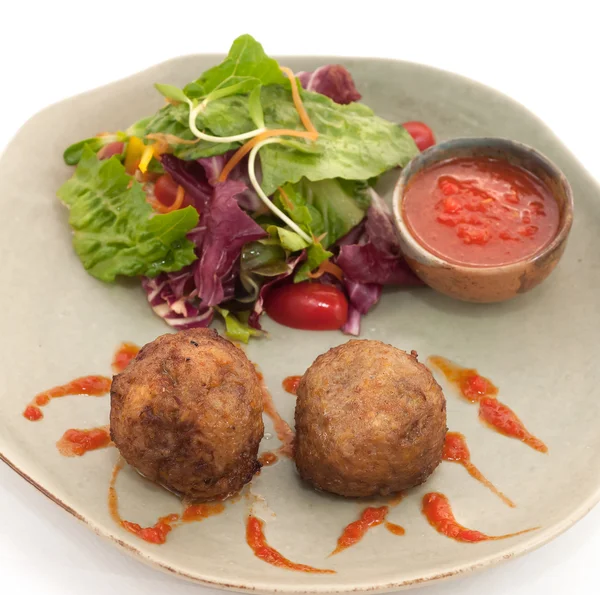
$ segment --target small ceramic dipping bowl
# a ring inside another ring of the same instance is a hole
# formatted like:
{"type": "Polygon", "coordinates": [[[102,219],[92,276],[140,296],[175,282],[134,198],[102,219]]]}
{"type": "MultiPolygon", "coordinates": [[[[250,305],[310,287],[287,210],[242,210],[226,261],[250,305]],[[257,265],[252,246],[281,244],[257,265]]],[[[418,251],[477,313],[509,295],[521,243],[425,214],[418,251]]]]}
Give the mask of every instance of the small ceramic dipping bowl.
{"type": "Polygon", "coordinates": [[[452,297],[466,301],[484,303],[504,301],[526,292],[544,281],[553,270],[563,254],[573,218],[573,198],[570,186],[562,172],[542,154],[530,147],[514,141],[498,138],[460,138],[437,144],[413,158],[403,170],[394,190],[393,200],[394,216],[402,250],[408,264],[418,277],[435,290],[452,297]],[[404,216],[403,202],[406,190],[413,176],[425,169],[446,160],[461,157],[484,157],[503,160],[529,171],[545,184],[554,196],[559,208],[559,221],[557,233],[551,241],[529,257],[512,263],[494,266],[477,266],[457,264],[434,254],[418,242],[412,234],[404,216]]]}

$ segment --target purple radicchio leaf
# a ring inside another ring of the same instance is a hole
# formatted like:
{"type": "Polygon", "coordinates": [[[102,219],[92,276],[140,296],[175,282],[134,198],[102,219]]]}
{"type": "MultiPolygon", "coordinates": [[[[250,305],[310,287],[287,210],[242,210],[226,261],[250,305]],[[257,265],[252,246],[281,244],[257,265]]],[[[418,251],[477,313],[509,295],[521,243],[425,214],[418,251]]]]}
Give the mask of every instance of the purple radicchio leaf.
{"type": "Polygon", "coordinates": [[[252,311],[249,316],[248,321],[248,325],[253,328],[258,330],[262,330],[262,327],[260,323],[260,317],[264,310],[264,301],[269,291],[290,277],[294,272],[297,266],[306,257],[306,252],[302,251],[299,255],[287,261],[287,269],[284,273],[272,278],[263,284],[260,289],[252,311]]]}
{"type": "Polygon", "coordinates": [[[319,93],[327,96],[337,103],[342,104],[347,104],[361,100],[361,95],[357,90],[351,75],[344,66],[336,64],[324,65],[312,72],[300,72],[296,74],[302,86],[305,90],[319,93]]]}
{"type": "Polygon", "coordinates": [[[386,204],[378,194],[371,189],[372,202],[368,210],[363,233],[353,245],[345,240],[340,248],[336,263],[343,270],[345,277],[354,282],[369,284],[394,285],[405,285],[409,286],[422,285],[422,281],[415,276],[406,263],[402,255],[393,223],[392,216],[386,204]]]}
{"type": "Polygon", "coordinates": [[[368,283],[368,284],[345,280],[344,284],[348,297],[349,305],[348,318],[341,330],[346,334],[357,336],[360,332],[360,328],[361,316],[367,314],[372,307],[379,301],[382,291],[382,285],[368,283]]]}
{"type": "Polygon", "coordinates": [[[213,309],[209,307],[198,307],[195,292],[193,280],[193,271],[191,265],[176,273],[162,274],[154,278],[142,278],[142,287],[146,292],[148,301],[154,312],[159,316],[164,319],[166,323],[178,330],[205,327],[209,326],[213,318],[213,309]]]}
{"type": "MultiPolygon", "coordinates": [[[[229,174],[228,180],[239,181],[243,182],[246,188],[237,195],[236,199],[239,205],[247,211],[255,213],[265,212],[266,208],[261,200],[253,189],[250,182],[248,172],[248,158],[244,157],[233,169],[229,174]]],[[[198,162],[204,167],[209,184],[214,187],[219,183],[218,178],[222,170],[234,152],[232,151],[225,154],[206,158],[199,159],[198,162]]],[[[259,165],[257,162],[256,167],[257,177],[260,183],[261,178],[259,165]]]]}
{"type": "Polygon", "coordinates": [[[164,154],[161,158],[161,162],[166,172],[169,173],[175,182],[183,187],[187,195],[191,200],[195,208],[202,214],[211,198],[213,193],[213,188],[207,179],[207,174],[202,164],[196,161],[185,161],[169,154],[164,154]]]}
{"type": "Polygon", "coordinates": [[[235,197],[246,189],[245,183],[238,181],[228,180],[215,186],[213,196],[208,208],[203,217],[206,228],[198,261],[195,264],[194,278],[198,292],[198,296],[207,307],[221,303],[226,297],[223,282],[231,280],[239,260],[242,248],[246,243],[266,237],[266,233],[238,204],[235,197]]]}

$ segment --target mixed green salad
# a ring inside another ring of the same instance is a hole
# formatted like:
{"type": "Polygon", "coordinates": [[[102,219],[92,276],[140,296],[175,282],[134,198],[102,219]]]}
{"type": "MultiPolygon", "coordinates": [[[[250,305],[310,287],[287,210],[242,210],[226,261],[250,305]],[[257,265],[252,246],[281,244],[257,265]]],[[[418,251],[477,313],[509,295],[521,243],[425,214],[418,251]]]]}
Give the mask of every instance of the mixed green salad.
{"type": "Polygon", "coordinates": [[[360,319],[380,298],[382,285],[418,283],[401,258],[389,210],[373,188],[374,180],[387,170],[404,165],[419,151],[409,133],[401,126],[378,117],[363,104],[349,72],[341,65],[326,65],[313,72],[293,73],[265,54],[261,45],[247,34],[235,40],[226,59],[181,89],[167,84],[154,85],[167,102],[158,112],[133,124],[127,130],[101,134],[73,144],[64,153],[65,162],[77,168],[57,193],[69,210],[75,250],[88,274],[110,284],[122,276],[139,277],[153,311],[177,330],[209,325],[216,313],[224,318],[229,336],[241,342],[261,333],[260,317],[269,293],[284,285],[323,284],[338,292],[348,304],[338,327],[350,334],[359,333],[360,319]]]}

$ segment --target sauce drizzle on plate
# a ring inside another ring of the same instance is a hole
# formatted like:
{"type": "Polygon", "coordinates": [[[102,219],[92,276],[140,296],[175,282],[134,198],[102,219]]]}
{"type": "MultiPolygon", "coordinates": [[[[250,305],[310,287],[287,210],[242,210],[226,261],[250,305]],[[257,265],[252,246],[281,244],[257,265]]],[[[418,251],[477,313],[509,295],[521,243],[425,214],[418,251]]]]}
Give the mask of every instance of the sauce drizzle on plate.
{"type": "Polygon", "coordinates": [[[81,456],[90,451],[105,448],[113,445],[110,435],[110,430],[109,426],[103,426],[101,427],[81,430],[79,429],[70,429],[66,431],[56,444],[61,455],[70,457],[77,456],[81,456]]]}
{"type": "Polygon", "coordinates": [[[264,522],[253,515],[249,515],[247,519],[246,528],[246,541],[254,553],[258,558],[271,565],[291,570],[309,573],[328,574],[335,574],[334,570],[316,568],[308,565],[294,563],[285,557],[267,543],[264,531],[264,522]]]}
{"type": "Polygon", "coordinates": [[[464,436],[457,432],[448,432],[445,439],[442,456],[443,461],[455,462],[461,464],[468,472],[471,476],[483,484],[495,494],[506,504],[511,507],[517,506],[490,482],[471,461],[470,457],[470,453],[464,436]]]}
{"type": "Polygon", "coordinates": [[[368,507],[364,509],[359,519],[347,525],[338,539],[337,544],[331,555],[335,555],[359,542],[371,528],[382,524],[385,520],[389,511],[389,506],[382,506],[380,507],[368,507]]]}
{"type": "Polygon", "coordinates": [[[456,385],[461,395],[470,402],[479,404],[479,417],[489,427],[506,436],[518,439],[537,451],[544,453],[548,452],[547,446],[539,439],[530,433],[514,412],[507,406],[496,399],[498,388],[488,379],[480,375],[476,369],[462,367],[441,356],[432,356],[428,358],[428,362],[442,372],[448,381],[456,385]]]}
{"type": "Polygon", "coordinates": [[[472,543],[484,541],[505,539],[526,533],[538,529],[536,528],[531,528],[517,532],[498,536],[490,536],[478,531],[469,529],[463,526],[457,522],[452,511],[448,498],[444,494],[434,492],[426,494],[423,498],[422,511],[432,527],[437,531],[442,534],[457,541],[468,543],[472,543]]]}
{"type": "Polygon", "coordinates": [[[140,351],[140,347],[132,343],[126,342],[122,342],[114,354],[112,365],[112,368],[115,374],[123,372],[124,370],[140,351]]]}
{"type": "Polygon", "coordinates": [[[37,395],[24,411],[23,416],[30,421],[37,421],[43,418],[43,414],[40,408],[47,405],[53,399],[68,396],[80,395],[97,396],[102,396],[106,394],[110,391],[111,379],[105,376],[91,375],[75,379],[65,384],[54,387],[37,395]]]}
{"type": "Polygon", "coordinates": [[[289,425],[281,416],[277,410],[272,397],[265,383],[263,374],[257,370],[257,374],[263,390],[263,404],[264,412],[272,421],[276,433],[282,445],[277,452],[289,458],[293,458],[294,454],[294,448],[295,434],[289,425]]]}
{"type": "Polygon", "coordinates": [[[297,395],[297,390],[302,376],[288,376],[283,380],[282,385],[285,391],[293,395],[297,395]]]}

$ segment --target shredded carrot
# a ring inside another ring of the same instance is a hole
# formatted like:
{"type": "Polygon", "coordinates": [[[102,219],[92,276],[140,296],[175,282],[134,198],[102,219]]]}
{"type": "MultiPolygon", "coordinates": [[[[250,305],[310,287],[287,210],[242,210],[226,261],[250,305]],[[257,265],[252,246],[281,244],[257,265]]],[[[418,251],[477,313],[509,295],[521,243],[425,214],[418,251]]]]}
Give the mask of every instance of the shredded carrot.
{"type": "Polygon", "coordinates": [[[295,206],[292,201],[291,201],[282,187],[278,187],[278,189],[281,195],[282,200],[290,211],[294,210],[295,206]]]}
{"type": "Polygon", "coordinates": [[[341,281],[343,280],[343,272],[341,268],[328,260],[321,263],[319,267],[315,273],[309,273],[308,276],[313,279],[320,278],[323,274],[327,273],[331,274],[341,281]]]}
{"type": "Polygon", "coordinates": [[[320,243],[326,237],[327,233],[326,232],[320,235],[321,236],[315,237],[312,233],[313,241],[315,244],[320,243]]]}
{"type": "Polygon", "coordinates": [[[171,206],[169,207],[169,211],[172,211],[180,209],[183,203],[185,192],[184,188],[180,185],[179,184],[177,191],[175,200],[171,206]]]}
{"type": "Polygon", "coordinates": [[[183,203],[185,196],[185,191],[183,187],[179,185],[178,188],[175,200],[171,205],[167,206],[157,199],[148,199],[149,204],[157,211],[162,214],[164,214],[180,209],[183,203]]]}
{"type": "Polygon", "coordinates": [[[236,151],[227,163],[221,172],[218,179],[219,182],[224,182],[234,167],[240,162],[243,157],[251,151],[254,146],[266,139],[270,137],[281,136],[289,136],[302,138],[306,138],[310,140],[316,140],[319,134],[315,132],[292,130],[294,129],[271,129],[260,134],[251,139],[236,151]]]}
{"type": "Polygon", "coordinates": [[[290,68],[284,67],[280,67],[281,71],[288,77],[290,81],[293,101],[301,120],[307,131],[317,133],[316,129],[312,123],[304,106],[301,99],[295,77],[293,72],[290,68]]]}

